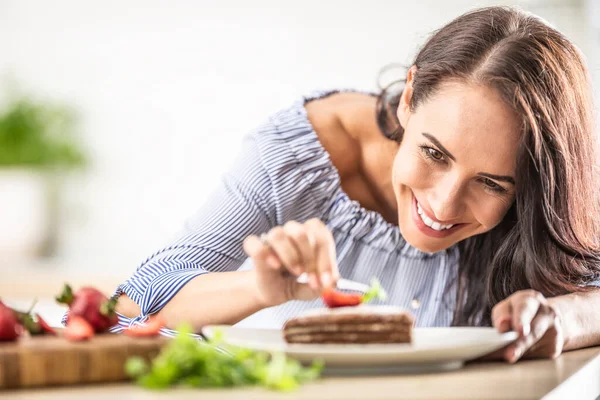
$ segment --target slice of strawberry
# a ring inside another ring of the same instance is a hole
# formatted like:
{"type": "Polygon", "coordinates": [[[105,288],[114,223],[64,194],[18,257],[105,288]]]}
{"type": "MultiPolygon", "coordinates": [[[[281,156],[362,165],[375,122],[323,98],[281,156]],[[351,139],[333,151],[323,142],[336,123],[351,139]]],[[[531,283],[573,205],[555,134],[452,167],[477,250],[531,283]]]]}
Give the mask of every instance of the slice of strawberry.
{"type": "Polygon", "coordinates": [[[165,325],[162,319],[155,316],[151,316],[145,324],[141,325],[136,325],[126,329],[122,332],[129,336],[138,337],[150,337],[159,335],[160,329],[165,325]]]}
{"type": "Polygon", "coordinates": [[[56,333],[54,329],[50,326],[48,324],[39,314],[36,314],[37,321],[40,326],[42,331],[49,334],[56,335],[56,333]]]}
{"type": "Polygon", "coordinates": [[[327,289],[322,291],[321,296],[325,304],[330,308],[354,306],[361,304],[363,296],[361,294],[351,293],[346,293],[342,292],[332,289],[327,289]]]}
{"type": "Polygon", "coordinates": [[[322,301],[330,308],[354,306],[373,301],[375,299],[386,300],[387,295],[377,279],[373,278],[371,281],[371,285],[369,289],[365,294],[351,293],[346,293],[332,289],[326,289],[321,292],[322,301]]]}
{"type": "Polygon", "coordinates": [[[73,341],[80,341],[89,339],[94,336],[94,329],[86,320],[81,317],[77,316],[70,316],[69,320],[66,327],[64,331],[64,335],[68,340],[73,341]]]}

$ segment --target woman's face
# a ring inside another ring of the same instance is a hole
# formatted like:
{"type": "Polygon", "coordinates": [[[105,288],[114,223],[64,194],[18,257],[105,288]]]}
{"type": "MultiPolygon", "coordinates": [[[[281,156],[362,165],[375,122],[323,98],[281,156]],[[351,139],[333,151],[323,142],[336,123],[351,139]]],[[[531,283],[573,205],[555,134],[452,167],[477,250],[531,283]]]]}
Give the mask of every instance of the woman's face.
{"type": "Polygon", "coordinates": [[[397,201],[399,225],[403,237],[413,246],[423,251],[432,252],[443,250],[464,239],[490,230],[502,220],[516,197],[514,185],[517,151],[520,137],[518,120],[513,112],[507,107],[494,89],[482,85],[453,82],[445,83],[429,98],[412,111],[408,105],[412,94],[412,74],[411,70],[398,110],[398,117],[404,129],[404,135],[394,162],[393,171],[393,183],[397,201]]]}

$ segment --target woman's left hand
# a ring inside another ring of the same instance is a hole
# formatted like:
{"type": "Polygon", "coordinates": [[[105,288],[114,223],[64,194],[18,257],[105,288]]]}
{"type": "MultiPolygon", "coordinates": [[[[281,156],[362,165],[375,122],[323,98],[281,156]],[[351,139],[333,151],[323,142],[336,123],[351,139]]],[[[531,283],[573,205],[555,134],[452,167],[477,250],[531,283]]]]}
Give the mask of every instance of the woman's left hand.
{"type": "Polygon", "coordinates": [[[516,341],[500,351],[500,356],[512,364],[521,358],[554,358],[561,354],[564,343],[563,331],[560,318],[556,308],[551,301],[535,290],[520,290],[497,304],[492,311],[492,324],[501,333],[513,330],[520,334],[516,341]]]}

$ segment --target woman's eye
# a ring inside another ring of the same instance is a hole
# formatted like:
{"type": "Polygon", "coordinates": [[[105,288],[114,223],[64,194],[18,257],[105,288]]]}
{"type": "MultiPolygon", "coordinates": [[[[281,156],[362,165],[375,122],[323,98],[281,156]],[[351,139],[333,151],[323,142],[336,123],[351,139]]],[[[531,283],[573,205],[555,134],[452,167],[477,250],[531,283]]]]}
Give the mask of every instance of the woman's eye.
{"type": "Polygon", "coordinates": [[[485,178],[483,181],[484,185],[488,188],[492,190],[501,192],[505,190],[503,187],[495,182],[488,178],[485,178]]]}
{"type": "Polygon", "coordinates": [[[427,150],[429,154],[431,157],[432,158],[439,161],[443,160],[444,155],[439,151],[433,148],[428,148],[427,150]]]}
{"type": "Polygon", "coordinates": [[[444,153],[443,153],[436,149],[427,145],[424,144],[419,146],[422,153],[425,158],[429,159],[435,161],[433,162],[445,163],[446,161],[444,153]]]}
{"type": "Polygon", "coordinates": [[[486,178],[484,181],[485,185],[491,188],[495,188],[499,186],[495,182],[491,180],[486,178]]]}

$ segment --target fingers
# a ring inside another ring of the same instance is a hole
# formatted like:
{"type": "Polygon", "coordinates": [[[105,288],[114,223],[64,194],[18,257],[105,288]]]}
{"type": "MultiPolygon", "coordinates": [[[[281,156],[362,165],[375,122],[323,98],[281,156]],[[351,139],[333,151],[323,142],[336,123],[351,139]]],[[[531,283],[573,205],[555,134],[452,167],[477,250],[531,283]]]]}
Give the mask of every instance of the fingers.
{"type": "Polygon", "coordinates": [[[532,290],[524,290],[516,293],[496,305],[492,311],[492,322],[499,332],[505,332],[511,329],[516,331],[522,336],[526,336],[530,333],[531,322],[537,313],[541,303],[546,299],[539,293],[532,290]]]}
{"type": "Polygon", "coordinates": [[[315,269],[314,262],[315,262],[314,253],[314,240],[312,237],[303,225],[294,221],[290,221],[283,226],[283,231],[295,247],[299,254],[301,264],[295,272],[296,275],[300,275],[302,272],[315,269]]]}
{"type": "Polygon", "coordinates": [[[244,242],[244,249],[249,256],[262,265],[266,265],[274,269],[284,268],[296,276],[306,272],[308,279],[308,285],[312,291],[332,287],[339,278],[335,249],[335,243],[331,233],[324,223],[317,219],[312,219],[303,224],[293,221],[287,223],[283,226],[274,227],[265,235],[266,241],[264,242],[254,235],[247,238],[244,242]]]}
{"type": "MultiPolygon", "coordinates": [[[[553,319],[548,329],[538,341],[529,349],[525,355],[528,358],[537,358],[542,357],[554,359],[559,356],[562,352],[564,344],[564,337],[562,325],[558,315],[553,318],[553,319]]],[[[533,326],[532,322],[532,329],[536,329],[533,326]]]]}
{"type": "Polygon", "coordinates": [[[522,336],[528,336],[531,329],[531,323],[538,312],[538,310],[542,302],[545,302],[545,298],[539,293],[534,291],[521,291],[516,295],[512,301],[513,305],[512,326],[514,330],[518,332],[522,336]]]}
{"type": "Polygon", "coordinates": [[[512,304],[509,298],[499,303],[493,308],[492,313],[492,322],[494,327],[501,333],[507,332],[511,329],[512,323],[512,304]]]}
{"type": "Polygon", "coordinates": [[[333,237],[331,233],[321,221],[316,219],[308,220],[306,224],[309,231],[314,235],[315,241],[315,269],[309,273],[309,283],[313,289],[320,288],[331,288],[339,278],[339,274],[335,251],[335,245],[333,237]]]}
{"type": "Polygon", "coordinates": [[[518,339],[503,350],[504,358],[509,362],[513,363],[525,355],[540,357],[556,357],[562,350],[562,331],[555,310],[544,296],[538,292],[531,290],[524,290],[515,293],[503,301],[497,304],[492,311],[492,320],[494,325],[499,332],[505,332],[511,329],[519,333],[518,339]]]}
{"type": "Polygon", "coordinates": [[[529,350],[542,339],[554,324],[554,318],[547,313],[542,311],[537,314],[531,322],[531,332],[527,335],[519,337],[514,343],[507,347],[504,354],[505,358],[508,362],[513,363],[519,359],[529,350]]]}
{"type": "Polygon", "coordinates": [[[281,261],[284,267],[291,273],[295,275],[298,275],[302,273],[302,255],[296,245],[288,235],[284,231],[283,227],[276,227],[271,229],[267,235],[268,244],[272,249],[281,261]]]}
{"type": "Polygon", "coordinates": [[[257,267],[267,267],[273,269],[278,269],[281,267],[281,263],[278,257],[274,253],[270,247],[262,243],[262,242],[256,235],[251,235],[244,240],[243,247],[245,252],[253,261],[257,267]]]}

